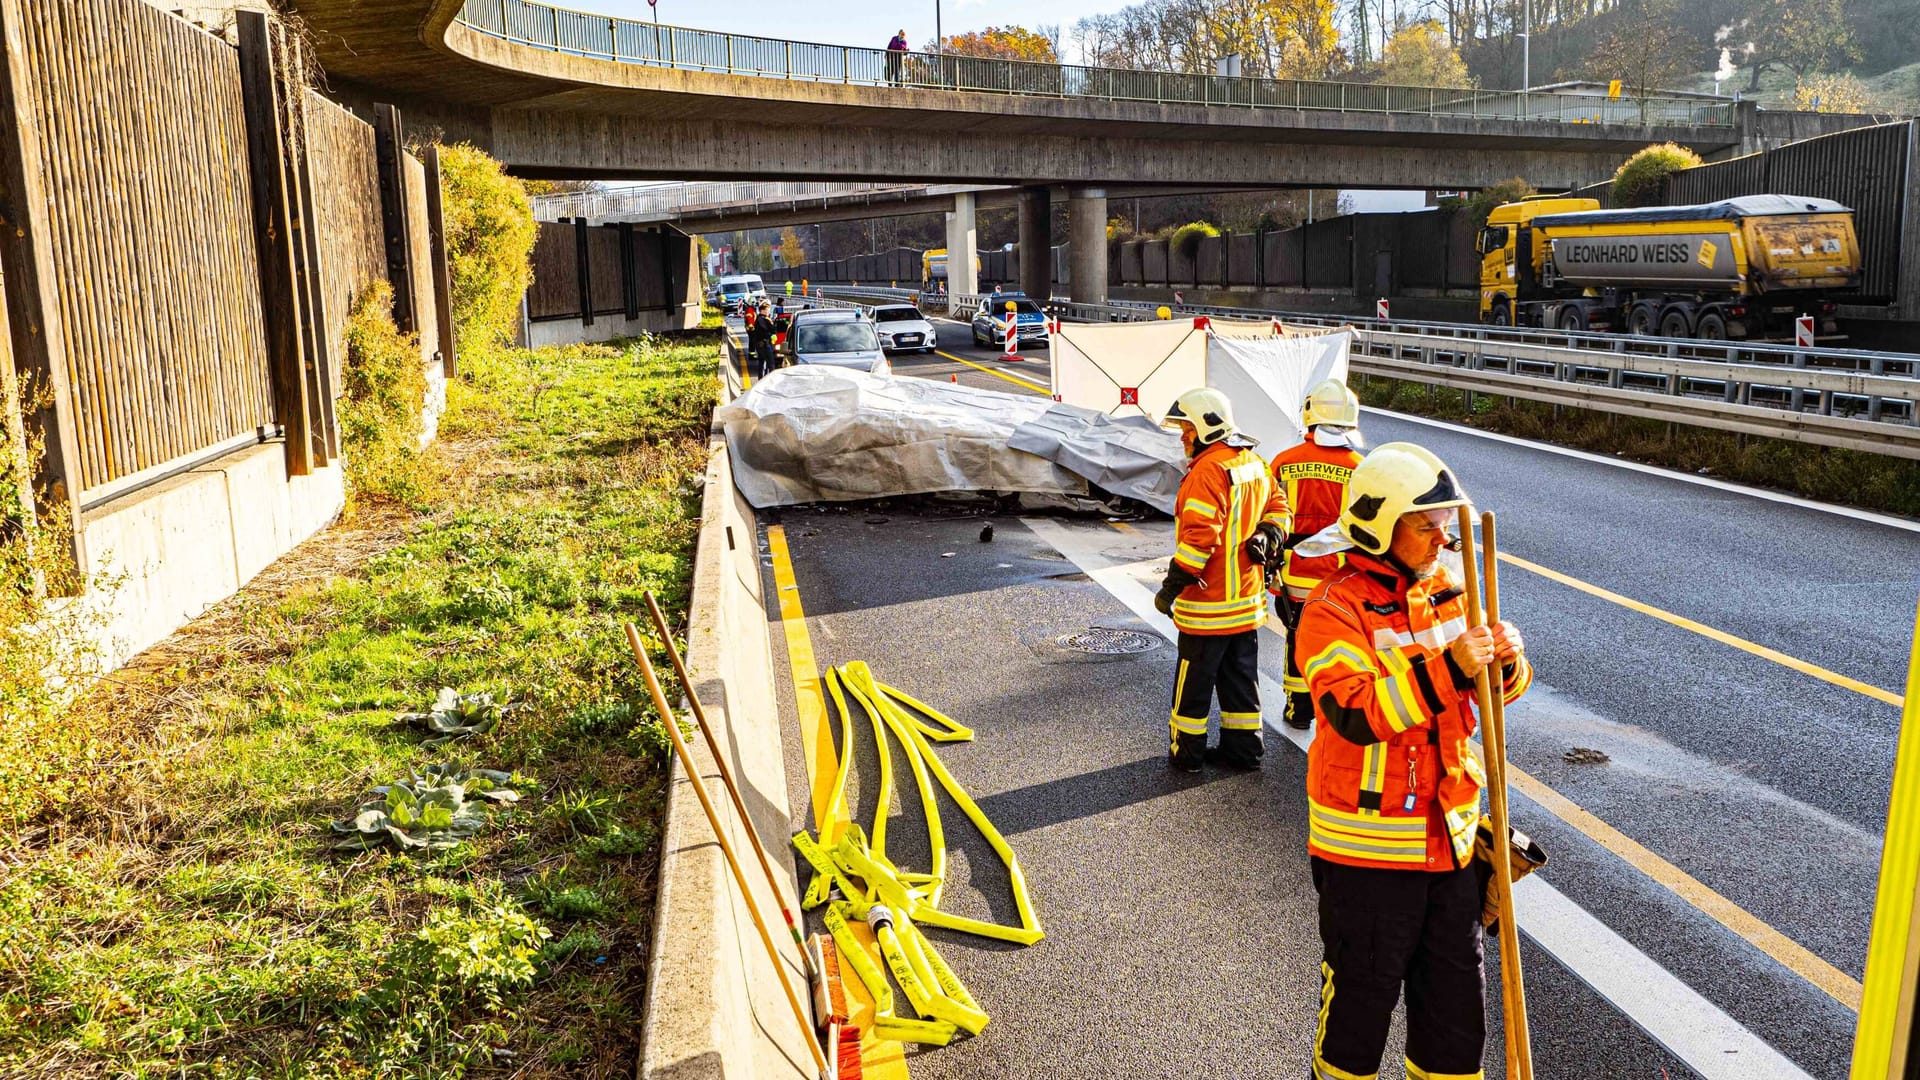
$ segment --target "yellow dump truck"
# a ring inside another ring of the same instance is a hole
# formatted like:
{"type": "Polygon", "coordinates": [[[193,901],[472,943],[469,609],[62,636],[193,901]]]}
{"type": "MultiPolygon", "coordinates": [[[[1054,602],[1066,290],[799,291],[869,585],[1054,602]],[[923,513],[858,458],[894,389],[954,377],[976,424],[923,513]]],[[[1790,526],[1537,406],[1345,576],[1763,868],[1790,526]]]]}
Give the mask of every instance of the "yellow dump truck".
{"type": "Polygon", "coordinates": [[[1783,195],[1756,195],[1699,205],[1604,210],[1592,199],[1539,197],[1496,207],[1478,236],[1477,249],[1482,255],[1480,315],[1483,323],[1703,339],[1793,340],[1796,317],[1813,316],[1819,336],[1835,336],[1837,299],[1860,284],[1861,262],[1851,209],[1830,200],[1783,195]]]}

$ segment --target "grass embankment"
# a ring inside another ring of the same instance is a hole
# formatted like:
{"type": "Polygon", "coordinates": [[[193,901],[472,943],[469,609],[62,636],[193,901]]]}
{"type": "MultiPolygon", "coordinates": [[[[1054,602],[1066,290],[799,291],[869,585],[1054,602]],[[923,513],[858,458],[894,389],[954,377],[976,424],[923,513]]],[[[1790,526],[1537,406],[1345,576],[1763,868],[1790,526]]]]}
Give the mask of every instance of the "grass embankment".
{"type": "Polygon", "coordinates": [[[1790,492],[1817,500],[1920,518],[1920,462],[1869,453],[1807,445],[1565,407],[1558,412],[1549,404],[1475,394],[1470,408],[1462,391],[1380,377],[1356,376],[1354,389],[1366,405],[1458,422],[1491,431],[1588,450],[1739,483],[1790,492]]]}
{"type": "Polygon", "coordinates": [[[0,838],[0,1076],[281,1077],[628,1076],[634,1068],[652,911],[666,740],[623,643],[621,620],[645,621],[641,593],[651,587],[678,620],[686,610],[713,385],[711,341],[468,355],[412,506],[376,501],[287,556],[235,597],[112,677],[62,717],[89,749],[0,807],[11,824],[0,838]],[[477,836],[441,851],[339,851],[329,821],[353,818],[370,789],[440,763],[510,771],[519,802],[492,806],[477,836]],[[518,702],[491,731],[433,748],[395,713],[429,708],[441,686],[518,702]]]}

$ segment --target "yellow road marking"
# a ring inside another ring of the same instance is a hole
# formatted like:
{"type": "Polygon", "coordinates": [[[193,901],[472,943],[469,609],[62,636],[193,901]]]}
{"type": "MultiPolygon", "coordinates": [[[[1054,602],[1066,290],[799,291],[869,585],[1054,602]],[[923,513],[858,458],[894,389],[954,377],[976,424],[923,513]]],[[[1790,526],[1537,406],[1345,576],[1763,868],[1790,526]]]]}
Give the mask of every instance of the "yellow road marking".
{"type": "Polygon", "coordinates": [[[1559,583],[1652,617],[1829,683],[1898,707],[1904,702],[1900,695],[1840,674],[1803,660],[1610,591],[1503,552],[1498,555],[1501,560],[1559,583]]]}
{"type": "Polygon", "coordinates": [[[802,744],[802,753],[809,772],[811,804],[817,834],[830,835],[825,817],[838,765],[831,732],[827,729],[826,714],[813,651],[783,526],[775,525],[768,527],[768,541],[796,701],[802,744]]]}
{"type": "Polygon", "coordinates": [[[1510,784],[1549,812],[1576,829],[1850,1009],[1858,1012],[1862,998],[1862,984],[1749,912],[1513,764],[1507,765],[1510,784]]]}
{"type": "Polygon", "coordinates": [[[1018,384],[1024,387],[1051,396],[1050,388],[1021,377],[1005,372],[965,359],[944,351],[935,349],[935,354],[984,372],[1018,384]]]}
{"type": "MultiPolygon", "coordinates": [[[[838,759],[827,723],[814,655],[783,526],[775,525],[768,527],[768,541],[799,716],[804,760],[807,766],[817,836],[832,835],[823,819],[837,772],[838,759]]],[[[863,1038],[861,1056],[864,1076],[877,1080],[910,1080],[901,1044],[871,1037],[872,1001],[850,969],[842,967],[843,981],[856,1020],[866,1014],[867,1033],[863,1038]]],[[[863,923],[855,929],[876,965],[885,971],[883,959],[863,923]]]]}

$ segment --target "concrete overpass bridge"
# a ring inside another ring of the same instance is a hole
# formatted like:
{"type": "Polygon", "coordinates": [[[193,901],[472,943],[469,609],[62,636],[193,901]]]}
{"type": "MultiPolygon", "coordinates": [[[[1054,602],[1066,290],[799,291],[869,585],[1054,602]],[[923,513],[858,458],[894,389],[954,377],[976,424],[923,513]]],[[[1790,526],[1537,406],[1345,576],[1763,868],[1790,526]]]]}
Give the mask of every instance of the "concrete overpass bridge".
{"type": "MultiPolygon", "coordinates": [[[[907,54],[892,67],[885,51],[767,39],[641,23],[517,0],[294,0],[290,10],[305,21],[334,91],[351,102],[389,101],[402,107],[412,125],[483,144],[518,174],[530,177],[792,179],[1018,186],[1022,245],[1045,245],[1046,210],[1053,191],[1064,191],[1075,227],[1075,290],[1105,282],[1104,203],[1113,186],[1187,189],[1209,185],[1417,188],[1473,188],[1519,174],[1543,187],[1574,186],[1606,176],[1624,155],[1652,141],[1677,141],[1710,156],[1755,145],[1773,123],[1749,105],[1685,97],[1632,99],[1205,76],[907,54]]],[[[954,193],[948,249],[972,251],[974,194],[954,193]]],[[[1815,135],[1827,118],[1806,118],[1790,135],[1815,135]]]]}

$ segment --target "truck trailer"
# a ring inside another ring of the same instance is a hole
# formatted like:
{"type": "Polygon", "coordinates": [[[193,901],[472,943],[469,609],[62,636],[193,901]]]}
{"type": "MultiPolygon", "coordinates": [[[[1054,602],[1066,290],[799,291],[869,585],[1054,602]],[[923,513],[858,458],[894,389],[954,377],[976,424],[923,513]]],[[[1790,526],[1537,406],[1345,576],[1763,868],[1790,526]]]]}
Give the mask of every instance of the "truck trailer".
{"type": "Polygon", "coordinates": [[[1785,195],[1755,195],[1698,205],[1602,210],[1592,198],[1537,197],[1495,208],[1475,245],[1482,256],[1480,321],[1493,324],[1715,340],[1793,340],[1796,317],[1812,316],[1818,336],[1837,336],[1837,299],[1860,284],[1861,262],[1851,209],[1831,200],[1785,195]]]}

